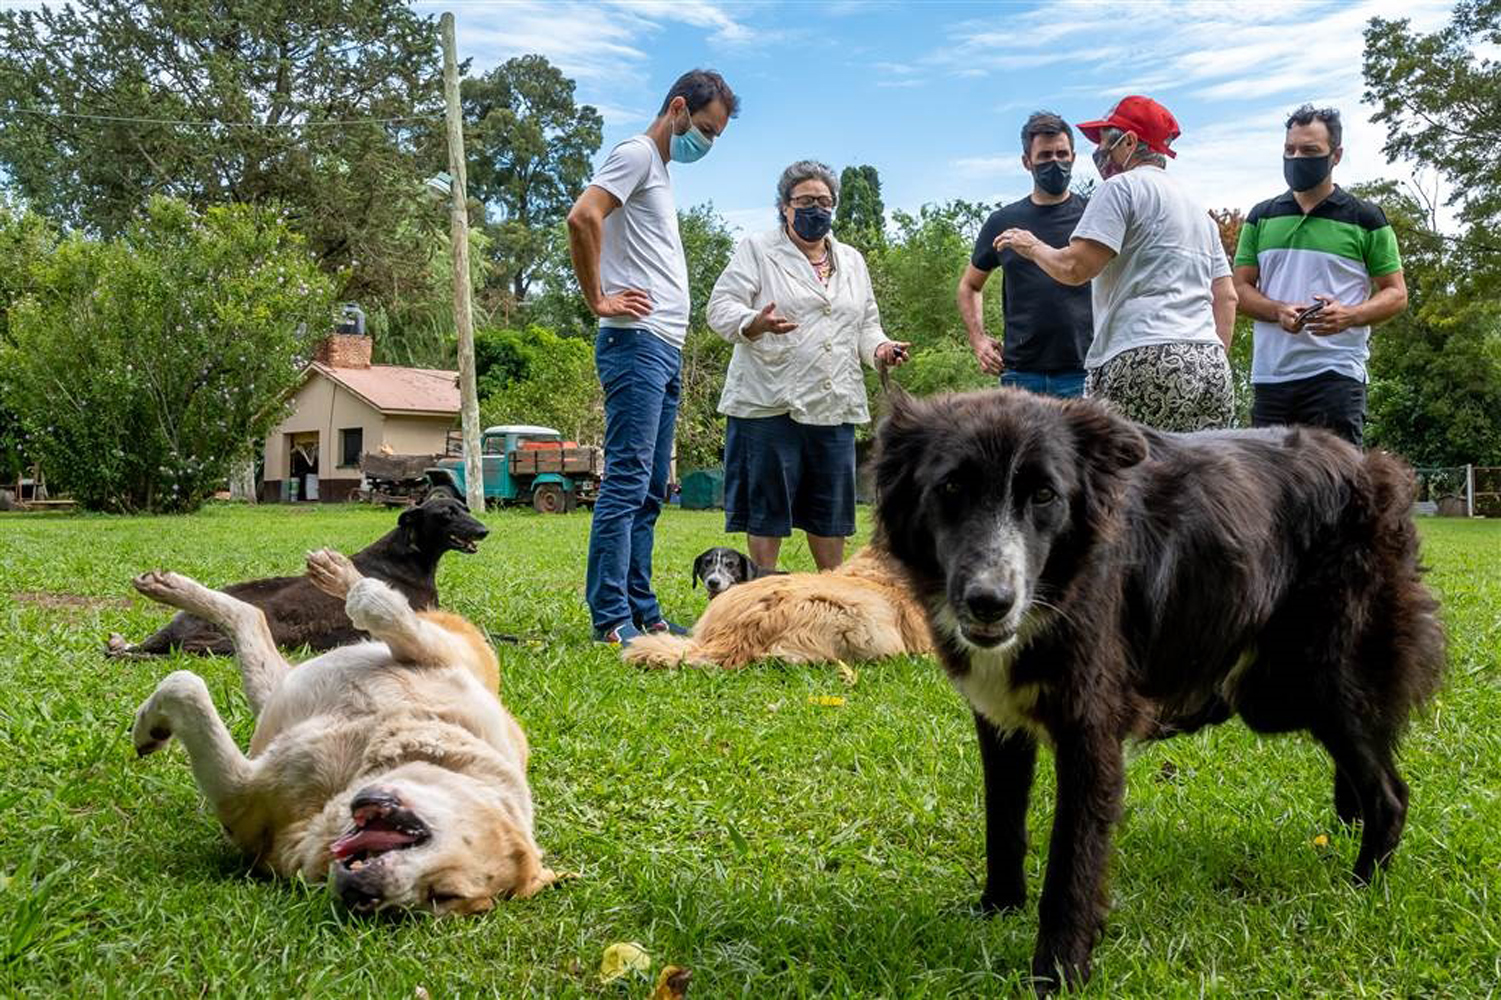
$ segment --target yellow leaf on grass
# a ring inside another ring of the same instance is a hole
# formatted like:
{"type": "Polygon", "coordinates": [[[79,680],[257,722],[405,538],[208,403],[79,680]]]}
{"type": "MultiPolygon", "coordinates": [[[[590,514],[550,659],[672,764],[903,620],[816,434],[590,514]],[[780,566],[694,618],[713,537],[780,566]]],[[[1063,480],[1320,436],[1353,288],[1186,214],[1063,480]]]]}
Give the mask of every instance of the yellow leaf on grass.
{"type": "Polygon", "coordinates": [[[808,703],[826,707],[838,707],[844,705],[846,699],[840,696],[818,695],[809,695],[808,703]]]}
{"type": "Polygon", "coordinates": [[[635,942],[618,942],[608,946],[603,952],[599,975],[602,984],[607,984],[635,972],[648,972],[651,965],[650,956],[640,944],[635,942]]]}
{"type": "Polygon", "coordinates": [[[667,965],[662,971],[658,978],[650,1000],[685,1000],[692,974],[690,968],[674,965],[667,965]]]}
{"type": "Polygon", "coordinates": [[[853,687],[858,682],[859,672],[842,661],[836,661],[836,665],[839,677],[847,685],[853,687]]]}
{"type": "Polygon", "coordinates": [[[1329,837],[1324,834],[1316,835],[1312,840],[1313,846],[1321,848],[1329,845],[1329,837]]]}

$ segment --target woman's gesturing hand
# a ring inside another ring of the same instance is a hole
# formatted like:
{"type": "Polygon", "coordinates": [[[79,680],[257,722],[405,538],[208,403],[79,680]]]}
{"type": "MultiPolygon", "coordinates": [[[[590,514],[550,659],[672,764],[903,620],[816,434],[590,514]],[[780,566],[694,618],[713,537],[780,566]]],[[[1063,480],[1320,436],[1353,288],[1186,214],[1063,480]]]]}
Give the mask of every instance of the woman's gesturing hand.
{"type": "Polygon", "coordinates": [[[774,302],[767,304],[752,320],[744,329],[743,334],[749,339],[755,339],[768,332],[776,334],[785,334],[797,328],[798,324],[787,319],[775,312],[776,306],[774,302]]]}

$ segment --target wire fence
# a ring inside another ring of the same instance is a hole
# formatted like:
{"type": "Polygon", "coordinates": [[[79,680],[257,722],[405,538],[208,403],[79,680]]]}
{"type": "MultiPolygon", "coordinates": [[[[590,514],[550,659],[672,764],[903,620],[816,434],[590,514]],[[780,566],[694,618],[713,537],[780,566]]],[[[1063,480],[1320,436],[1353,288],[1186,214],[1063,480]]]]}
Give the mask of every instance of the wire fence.
{"type": "Polygon", "coordinates": [[[1452,517],[1501,517],[1501,467],[1465,465],[1450,467],[1421,467],[1414,470],[1417,476],[1418,488],[1415,511],[1418,515],[1452,517]]]}

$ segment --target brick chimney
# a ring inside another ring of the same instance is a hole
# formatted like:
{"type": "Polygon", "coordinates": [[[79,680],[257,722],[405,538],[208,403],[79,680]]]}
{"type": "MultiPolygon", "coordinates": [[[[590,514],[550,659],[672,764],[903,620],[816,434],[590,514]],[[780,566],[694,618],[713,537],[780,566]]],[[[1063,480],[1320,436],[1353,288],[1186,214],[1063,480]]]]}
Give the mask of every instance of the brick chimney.
{"type": "Polygon", "coordinates": [[[315,351],[314,360],[331,367],[352,368],[371,368],[372,350],[372,340],[368,335],[358,334],[331,333],[320,342],[315,351]]]}

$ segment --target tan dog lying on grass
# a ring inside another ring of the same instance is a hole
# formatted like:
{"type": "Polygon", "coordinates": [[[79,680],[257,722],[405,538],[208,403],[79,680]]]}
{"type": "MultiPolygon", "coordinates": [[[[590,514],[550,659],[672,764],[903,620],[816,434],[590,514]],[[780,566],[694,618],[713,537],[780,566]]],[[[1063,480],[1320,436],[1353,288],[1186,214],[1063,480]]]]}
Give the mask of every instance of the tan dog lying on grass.
{"type": "Polygon", "coordinates": [[[355,912],[399,907],[448,914],[487,911],[497,897],[528,897],[555,880],[533,839],[533,806],[526,776],[528,745],[520,727],[499,700],[497,659],[477,629],[458,615],[413,611],[405,598],[383,581],[363,577],[343,554],[326,550],[308,555],[308,575],[320,589],[343,600],[352,623],[375,639],[320,654],[294,668],[279,653],[260,609],[172,572],[156,571],[133,580],[140,593],[217,625],[232,639],[249,703],[258,718],[248,757],[241,753],[217,713],[202,678],[186,670],[168,675],[136,714],[132,741],[141,756],[160,750],[174,734],[189,752],[195,778],[232,840],[262,867],[277,875],[329,880],[336,895],[355,912]]]}
{"type": "Polygon", "coordinates": [[[872,546],[862,550],[834,571],[767,576],[737,584],[714,598],[688,637],[656,633],[632,640],[621,652],[626,663],[657,667],[684,664],[737,668],[758,660],[775,658],[794,663],[873,660],[894,655],[928,653],[933,647],[924,612],[913,600],[887,554],[872,546]]]}

